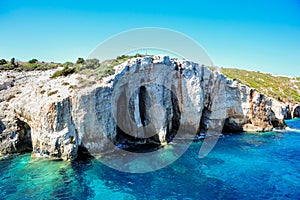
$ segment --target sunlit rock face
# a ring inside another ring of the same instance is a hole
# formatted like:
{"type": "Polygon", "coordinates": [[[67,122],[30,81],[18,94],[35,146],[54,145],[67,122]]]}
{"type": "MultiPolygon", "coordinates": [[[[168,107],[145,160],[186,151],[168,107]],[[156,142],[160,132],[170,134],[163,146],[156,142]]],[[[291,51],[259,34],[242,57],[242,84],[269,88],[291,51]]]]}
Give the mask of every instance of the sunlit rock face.
{"type": "Polygon", "coordinates": [[[112,84],[104,84],[99,87],[94,87],[78,91],[74,97],[73,106],[73,110],[72,114],[77,133],[78,140],[78,144],[82,146],[88,150],[90,154],[101,154],[110,149],[111,144],[115,143],[116,137],[116,123],[113,116],[112,112],[111,103],[112,89],[112,84]]]}
{"type": "Polygon", "coordinates": [[[32,151],[34,156],[42,156],[57,159],[72,160],[77,157],[79,147],[92,155],[99,155],[114,150],[115,145],[140,146],[152,144],[159,145],[170,142],[175,137],[187,137],[192,138],[198,134],[203,133],[215,134],[247,131],[269,131],[275,128],[285,128],[284,119],[300,116],[300,107],[292,107],[268,97],[263,94],[237,82],[227,78],[223,75],[204,66],[185,60],[170,59],[166,55],[133,59],[115,67],[115,74],[86,87],[79,82],[86,77],[79,74],[53,79],[49,78],[54,71],[18,73],[13,71],[1,73],[0,102],[0,152],[4,154],[27,151],[32,151]]]}
{"type": "Polygon", "coordinates": [[[62,83],[66,81],[72,82],[72,78],[64,78],[57,80],[49,80],[50,75],[55,71],[31,72],[23,73],[11,71],[3,73],[1,78],[9,77],[13,79],[13,85],[0,91],[2,97],[0,105],[1,109],[0,119],[1,125],[1,135],[0,152],[3,154],[28,151],[32,151],[34,156],[43,156],[58,159],[71,160],[77,157],[78,139],[77,132],[72,119],[72,100],[71,91],[68,91],[67,86],[62,86],[62,83]]]}
{"type": "MultiPolygon", "coordinates": [[[[45,101],[44,102],[40,99],[43,104],[39,104],[40,101],[28,101],[24,95],[23,99],[21,98],[15,105],[14,109],[15,115],[19,121],[24,122],[30,127],[30,131],[32,143],[32,149],[34,154],[38,156],[44,156],[56,157],[68,160],[76,157],[78,145],[78,141],[77,132],[72,119],[72,107],[71,98],[67,97],[60,100],[56,99],[57,100],[51,102],[45,101]]],[[[18,126],[19,132],[23,129],[18,126]]]]}

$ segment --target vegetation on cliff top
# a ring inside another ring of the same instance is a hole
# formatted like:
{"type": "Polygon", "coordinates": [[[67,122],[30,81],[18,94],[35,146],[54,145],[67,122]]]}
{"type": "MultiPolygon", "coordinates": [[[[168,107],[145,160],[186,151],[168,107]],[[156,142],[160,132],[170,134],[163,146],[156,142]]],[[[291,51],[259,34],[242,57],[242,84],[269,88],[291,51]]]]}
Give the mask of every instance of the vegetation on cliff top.
{"type": "Polygon", "coordinates": [[[250,71],[232,68],[221,68],[221,72],[229,78],[236,80],[252,88],[256,89],[256,90],[276,99],[283,102],[289,102],[293,103],[300,102],[300,77],[296,77],[276,76],[268,73],[264,73],[256,71],[250,71]]]}
{"type": "Polygon", "coordinates": [[[66,76],[73,73],[77,73],[86,75],[89,78],[93,78],[93,80],[100,80],[105,77],[111,75],[113,75],[115,71],[113,67],[122,63],[128,60],[129,59],[140,55],[131,56],[125,55],[121,55],[123,56],[119,56],[115,59],[109,60],[107,60],[103,62],[99,62],[99,60],[95,59],[89,59],[85,60],[82,58],[78,58],[76,62],[76,63],[67,62],[63,64],[64,68],[60,70],[53,74],[51,78],[55,78],[61,76],[66,76]]]}
{"type": "Polygon", "coordinates": [[[9,61],[4,59],[0,59],[0,70],[7,70],[26,71],[47,70],[51,69],[55,69],[59,67],[63,67],[63,69],[59,70],[52,75],[51,78],[56,78],[62,76],[67,76],[74,73],[84,74],[89,78],[94,78],[94,80],[99,80],[107,76],[114,74],[114,70],[113,67],[122,63],[131,58],[136,57],[143,56],[139,54],[133,56],[125,55],[119,56],[115,59],[107,60],[101,63],[96,59],[89,59],[85,60],[79,57],[75,63],[70,62],[66,62],[62,64],[60,63],[52,63],[40,62],[36,59],[32,59],[27,62],[16,62],[14,57],[9,61]]]}
{"type": "MultiPolygon", "coordinates": [[[[45,62],[41,62],[34,58],[26,62],[18,62],[13,58],[9,61],[0,58],[0,70],[32,71],[39,70],[44,70],[55,69],[59,67],[63,67],[63,69],[56,71],[50,78],[56,78],[62,76],[67,76],[74,73],[86,75],[88,79],[92,79],[95,81],[100,80],[105,77],[114,74],[114,69],[113,67],[135,57],[140,57],[144,55],[137,54],[133,56],[125,55],[119,56],[115,59],[100,62],[96,59],[91,59],[85,60],[79,57],[75,63],[69,62],[62,63],[45,62]]],[[[252,71],[230,68],[221,68],[221,72],[229,78],[236,80],[269,96],[283,102],[300,103],[300,77],[295,77],[277,76],[267,73],[263,73],[256,71],[252,71]]]]}
{"type": "Polygon", "coordinates": [[[16,62],[15,58],[13,58],[9,61],[4,60],[6,59],[1,59],[0,62],[0,70],[12,70],[21,71],[27,71],[44,70],[55,69],[60,66],[60,64],[51,62],[50,63],[44,62],[40,62],[36,59],[32,59],[27,62],[16,62]]]}

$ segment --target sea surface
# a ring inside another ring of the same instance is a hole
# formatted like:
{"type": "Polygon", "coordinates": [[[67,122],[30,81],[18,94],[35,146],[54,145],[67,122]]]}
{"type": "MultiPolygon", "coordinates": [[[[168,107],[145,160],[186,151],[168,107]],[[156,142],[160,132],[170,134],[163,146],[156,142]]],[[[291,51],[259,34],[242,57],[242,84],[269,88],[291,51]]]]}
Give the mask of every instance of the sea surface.
{"type": "MultiPolygon", "coordinates": [[[[71,163],[59,161],[51,161],[44,159],[31,158],[31,154],[24,154],[0,159],[0,199],[127,199],[248,199],[300,199],[300,119],[285,121],[292,130],[277,132],[270,132],[258,134],[249,134],[245,133],[221,137],[214,149],[204,159],[198,156],[201,143],[193,143],[183,156],[169,166],[153,172],[138,174],[126,173],[109,168],[96,159],[78,161],[71,163]]],[[[169,148],[166,155],[172,156],[173,148],[169,148]]]]}

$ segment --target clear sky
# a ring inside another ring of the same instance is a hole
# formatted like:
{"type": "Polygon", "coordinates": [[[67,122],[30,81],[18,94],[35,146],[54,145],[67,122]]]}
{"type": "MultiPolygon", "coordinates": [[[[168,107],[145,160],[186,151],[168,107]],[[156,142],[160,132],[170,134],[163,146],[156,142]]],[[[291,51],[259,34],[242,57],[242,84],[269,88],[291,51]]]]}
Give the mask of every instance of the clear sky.
{"type": "Polygon", "coordinates": [[[227,0],[219,1],[215,0],[197,1],[186,0],[116,1],[84,0],[86,1],[64,0],[0,0],[0,58],[10,59],[12,57],[25,61],[34,58],[46,61],[76,61],[77,57],[87,57],[91,51],[107,38],[120,32],[135,28],[148,27],[160,27],[172,29],[186,34],[198,42],[208,53],[217,66],[240,68],[293,76],[300,76],[300,0],[227,0]]]}

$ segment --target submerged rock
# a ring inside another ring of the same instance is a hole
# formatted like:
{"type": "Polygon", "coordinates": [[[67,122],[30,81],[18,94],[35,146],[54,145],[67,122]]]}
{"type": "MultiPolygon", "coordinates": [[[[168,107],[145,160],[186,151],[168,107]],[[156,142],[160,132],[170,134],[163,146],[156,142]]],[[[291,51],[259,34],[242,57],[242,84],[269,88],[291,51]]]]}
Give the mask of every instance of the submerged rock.
{"type": "MultiPolygon", "coordinates": [[[[194,138],[196,134],[202,139],[204,133],[215,134],[245,131],[269,131],[275,128],[285,128],[284,120],[291,116],[290,106],[268,97],[261,93],[226,77],[218,72],[189,61],[173,59],[165,56],[155,56],[153,60],[149,57],[134,59],[115,67],[115,74],[88,86],[82,85],[86,76],[79,74],[74,74],[68,77],[62,77],[55,79],[48,78],[56,71],[52,70],[41,72],[29,72],[23,73],[11,71],[1,74],[0,105],[0,153],[5,154],[27,151],[32,151],[34,156],[45,156],[67,160],[72,160],[76,158],[78,153],[78,148],[84,148],[92,155],[102,154],[114,150],[116,145],[120,148],[128,148],[130,144],[147,145],[152,144],[159,145],[171,141],[177,135],[179,130],[185,130],[185,137],[194,138]],[[128,141],[124,145],[121,141],[128,141]]],[[[300,117],[300,106],[293,108],[293,117],[300,117]]]]}

